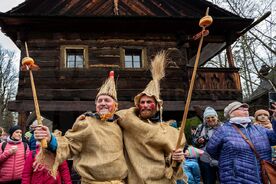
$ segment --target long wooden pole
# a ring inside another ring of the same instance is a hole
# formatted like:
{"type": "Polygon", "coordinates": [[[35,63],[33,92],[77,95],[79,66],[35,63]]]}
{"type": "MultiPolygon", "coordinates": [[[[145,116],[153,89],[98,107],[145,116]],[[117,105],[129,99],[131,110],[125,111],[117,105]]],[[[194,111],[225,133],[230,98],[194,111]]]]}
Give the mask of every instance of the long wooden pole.
{"type": "Polygon", "coordinates": [[[252,28],[261,22],[268,17],[271,13],[271,11],[266,12],[263,16],[262,16],[255,21],[247,27],[242,30],[243,31],[237,32],[238,36],[242,36],[244,34],[252,28]]]}
{"type": "MultiPolygon", "coordinates": [[[[36,116],[37,121],[39,126],[42,126],[42,120],[39,107],[38,100],[37,96],[36,89],[33,76],[32,70],[27,66],[27,68],[29,71],[30,78],[32,91],[33,95],[34,104],[36,116]]],[[[41,147],[43,148],[47,148],[47,143],[46,139],[42,139],[44,140],[41,140],[41,147]]],[[[28,46],[27,47],[27,42],[25,42],[26,53],[27,57],[29,57],[28,46]]]]}
{"type": "MultiPolygon", "coordinates": [[[[206,35],[204,34],[205,30],[206,32],[205,27],[202,27],[201,35],[199,44],[198,48],[195,62],[194,67],[190,84],[190,88],[189,89],[187,98],[184,110],[181,126],[179,131],[179,135],[176,146],[176,150],[180,147],[181,141],[184,135],[184,131],[186,123],[188,113],[191,100],[194,84],[197,71],[200,55],[203,42],[204,35],[205,37],[206,35]]],[[[209,12],[209,8],[207,8],[206,12],[206,16],[207,16],[209,12]]]]}

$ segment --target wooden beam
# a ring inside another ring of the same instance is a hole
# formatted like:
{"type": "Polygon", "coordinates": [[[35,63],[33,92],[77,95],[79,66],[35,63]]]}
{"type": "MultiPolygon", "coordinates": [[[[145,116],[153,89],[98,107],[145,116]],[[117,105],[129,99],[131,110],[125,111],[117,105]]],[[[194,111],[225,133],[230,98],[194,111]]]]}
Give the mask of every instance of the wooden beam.
{"type": "Polygon", "coordinates": [[[228,45],[226,49],[227,59],[229,66],[230,67],[234,67],[235,69],[235,66],[232,52],[231,45],[228,45]]]}
{"type": "Polygon", "coordinates": [[[28,117],[29,113],[23,110],[21,111],[19,111],[18,120],[18,124],[21,128],[24,134],[25,131],[26,133],[27,124],[26,126],[26,121],[28,117]]]}
{"type": "MultiPolygon", "coordinates": [[[[90,110],[95,111],[95,105],[93,101],[40,101],[40,107],[41,111],[92,111],[90,110]]],[[[234,100],[220,100],[216,101],[208,100],[202,100],[198,101],[192,101],[190,107],[190,111],[194,111],[196,106],[202,108],[202,109],[206,107],[211,105],[217,110],[223,110],[226,105],[227,105],[234,100]]],[[[20,112],[24,110],[25,111],[33,111],[34,109],[33,101],[31,100],[23,100],[21,101],[15,101],[9,102],[8,107],[9,110],[12,111],[20,112]]],[[[164,101],[164,110],[167,111],[183,111],[185,103],[184,101],[164,101]]],[[[119,109],[124,109],[132,107],[135,104],[131,101],[119,101],[119,109]]]]}
{"type": "MultiPolygon", "coordinates": [[[[216,54],[223,49],[224,49],[225,45],[226,45],[225,42],[223,43],[209,43],[204,47],[203,47],[200,58],[199,63],[199,65],[202,65],[203,64],[210,59],[216,54]]],[[[188,62],[190,66],[193,66],[194,61],[195,63],[195,57],[197,56],[193,56],[188,62]]]]}

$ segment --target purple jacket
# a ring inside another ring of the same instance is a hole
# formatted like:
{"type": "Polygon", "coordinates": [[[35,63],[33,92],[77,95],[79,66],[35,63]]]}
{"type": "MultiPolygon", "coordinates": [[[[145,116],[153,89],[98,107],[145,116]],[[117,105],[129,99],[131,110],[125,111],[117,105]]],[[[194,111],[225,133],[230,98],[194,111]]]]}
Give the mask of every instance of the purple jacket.
{"type": "MultiPolygon", "coordinates": [[[[249,146],[238,132],[232,127],[231,123],[226,122],[222,127],[218,128],[209,141],[206,149],[209,154],[214,158],[219,160],[219,167],[220,179],[221,183],[234,184],[240,183],[241,184],[254,184],[261,183],[260,167],[260,163],[256,158],[254,153],[249,146]]],[[[266,160],[271,161],[271,146],[276,144],[276,132],[264,128],[258,125],[248,124],[249,125],[245,128],[240,125],[237,125],[243,133],[254,145],[261,158],[266,160]]],[[[276,130],[276,121],[272,122],[274,130],[276,130]]]]}

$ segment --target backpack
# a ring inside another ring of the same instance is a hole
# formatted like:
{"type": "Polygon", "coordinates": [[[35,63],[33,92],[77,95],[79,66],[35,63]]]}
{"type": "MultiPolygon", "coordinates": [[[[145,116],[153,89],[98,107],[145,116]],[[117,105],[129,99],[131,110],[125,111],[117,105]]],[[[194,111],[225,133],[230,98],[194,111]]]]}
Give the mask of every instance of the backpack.
{"type": "MultiPolygon", "coordinates": [[[[23,142],[24,146],[24,158],[26,161],[26,151],[28,146],[26,142],[23,142]]],[[[1,148],[2,150],[2,154],[3,153],[7,144],[7,142],[3,142],[1,148]]]]}
{"type": "Polygon", "coordinates": [[[34,159],[36,155],[36,150],[32,150],[32,158],[34,159]]]}

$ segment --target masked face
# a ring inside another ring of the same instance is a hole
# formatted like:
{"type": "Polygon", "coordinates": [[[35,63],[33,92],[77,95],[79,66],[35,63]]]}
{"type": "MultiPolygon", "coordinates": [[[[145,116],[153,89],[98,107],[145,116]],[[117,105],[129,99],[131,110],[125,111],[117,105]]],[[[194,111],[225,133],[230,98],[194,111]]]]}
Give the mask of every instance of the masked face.
{"type": "Polygon", "coordinates": [[[138,106],[139,110],[140,116],[142,119],[148,119],[152,117],[156,114],[157,110],[157,105],[155,99],[152,97],[150,97],[145,95],[141,97],[139,103],[139,108],[138,106]]]}
{"type": "Polygon", "coordinates": [[[112,114],[117,110],[117,104],[113,98],[107,95],[101,95],[97,98],[96,103],[96,112],[101,115],[113,113],[112,114]]]}
{"type": "Polygon", "coordinates": [[[12,138],[16,140],[20,140],[22,137],[22,130],[18,130],[20,129],[16,130],[12,135],[12,138]]]}

